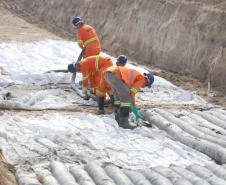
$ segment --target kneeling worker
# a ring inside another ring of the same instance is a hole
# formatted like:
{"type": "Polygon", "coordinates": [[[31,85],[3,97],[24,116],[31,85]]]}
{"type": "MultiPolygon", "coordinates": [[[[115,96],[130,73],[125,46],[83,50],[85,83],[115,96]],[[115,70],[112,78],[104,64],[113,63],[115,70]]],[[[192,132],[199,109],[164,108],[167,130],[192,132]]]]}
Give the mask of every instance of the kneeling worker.
{"type": "Polygon", "coordinates": [[[139,72],[126,67],[120,67],[122,66],[112,67],[114,66],[107,68],[105,74],[105,78],[108,83],[112,89],[114,93],[115,114],[115,118],[118,123],[120,127],[132,129],[136,127],[131,125],[130,125],[128,120],[129,116],[131,102],[132,102],[132,106],[133,112],[137,110],[135,104],[135,95],[140,88],[148,85],[149,89],[154,81],[154,76],[150,73],[144,73],[143,75],[139,72]]]}

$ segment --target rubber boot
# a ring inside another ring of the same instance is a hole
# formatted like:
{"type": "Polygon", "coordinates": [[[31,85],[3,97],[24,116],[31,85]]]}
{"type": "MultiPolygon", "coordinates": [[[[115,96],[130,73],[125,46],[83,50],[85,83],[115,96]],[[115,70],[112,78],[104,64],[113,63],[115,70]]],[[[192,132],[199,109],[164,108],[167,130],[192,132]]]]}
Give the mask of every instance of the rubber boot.
{"type": "Polygon", "coordinates": [[[127,129],[133,129],[137,127],[138,126],[132,125],[130,125],[129,120],[128,122],[129,116],[130,107],[121,107],[120,110],[120,117],[119,126],[127,129]]]}
{"type": "Polygon", "coordinates": [[[115,103],[114,107],[115,117],[115,119],[119,125],[120,111],[120,105],[116,105],[115,103]]]}
{"type": "Polygon", "coordinates": [[[104,114],[104,97],[99,97],[98,100],[99,98],[99,103],[98,104],[99,108],[99,112],[97,113],[102,114],[104,114]]]}

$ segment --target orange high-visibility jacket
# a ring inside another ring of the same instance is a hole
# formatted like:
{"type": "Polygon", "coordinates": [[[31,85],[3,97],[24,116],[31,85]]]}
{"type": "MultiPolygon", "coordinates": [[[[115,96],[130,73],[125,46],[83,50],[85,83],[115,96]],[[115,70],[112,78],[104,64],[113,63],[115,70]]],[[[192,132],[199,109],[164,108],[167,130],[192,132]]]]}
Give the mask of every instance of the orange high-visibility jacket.
{"type": "Polygon", "coordinates": [[[131,84],[130,82],[130,78],[132,69],[126,67],[118,66],[116,67],[111,67],[107,68],[107,71],[109,71],[115,75],[117,77],[123,80],[128,87],[130,88],[130,92],[131,100],[133,100],[133,106],[135,106],[135,95],[137,92],[142,86],[145,81],[145,79],[143,75],[139,72],[135,70],[133,70],[133,78],[131,80],[131,84]]]}
{"type": "Polygon", "coordinates": [[[88,51],[93,49],[100,48],[100,43],[95,30],[94,28],[88,25],[84,25],[86,24],[82,25],[82,27],[78,29],[77,34],[77,42],[80,48],[83,49],[84,46],[88,51]]]}
{"type": "Polygon", "coordinates": [[[89,78],[92,73],[95,72],[99,71],[104,66],[108,66],[110,65],[112,66],[113,64],[110,57],[95,55],[97,56],[91,56],[79,62],[80,66],[80,69],[83,76],[82,78],[83,82],[83,90],[86,91],[87,91],[88,83],[88,78],[90,81],[91,88],[94,88],[95,84],[95,81],[89,78]],[[109,65],[108,64],[109,62],[109,65]]]}
{"type": "Polygon", "coordinates": [[[107,68],[103,70],[101,74],[101,79],[98,85],[99,92],[98,93],[98,97],[105,97],[106,95],[106,93],[107,91],[110,96],[111,94],[112,96],[113,92],[110,86],[106,80],[105,77],[106,70],[109,68],[107,68]]]}

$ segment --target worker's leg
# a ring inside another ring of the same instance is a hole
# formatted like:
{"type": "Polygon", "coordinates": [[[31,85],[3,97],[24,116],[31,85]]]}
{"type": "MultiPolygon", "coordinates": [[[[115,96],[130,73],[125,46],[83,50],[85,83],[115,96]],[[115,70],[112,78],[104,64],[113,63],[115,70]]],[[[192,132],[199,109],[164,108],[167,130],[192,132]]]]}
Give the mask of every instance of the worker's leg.
{"type": "Polygon", "coordinates": [[[130,106],[131,101],[130,90],[128,86],[126,86],[124,82],[113,74],[111,73],[106,72],[105,77],[107,81],[113,90],[114,91],[115,99],[115,105],[116,103],[119,98],[120,106],[119,126],[123,126],[121,127],[126,128],[132,129],[135,128],[134,126],[130,125],[128,120],[129,116],[130,106]]]}
{"type": "Polygon", "coordinates": [[[119,125],[120,121],[120,104],[114,104],[114,107],[115,119],[119,125]]]}
{"type": "Polygon", "coordinates": [[[129,87],[125,85],[125,84],[121,79],[117,77],[113,74],[108,72],[106,72],[105,77],[108,83],[114,92],[115,97],[115,101],[120,101],[121,105],[122,106],[126,106],[130,107],[131,100],[130,91],[129,87]]]}
{"type": "Polygon", "coordinates": [[[91,87],[94,91],[94,95],[96,95],[96,91],[97,85],[95,80],[96,76],[96,74],[93,75],[92,73],[89,77],[90,85],[90,89],[91,87]]]}
{"type": "MultiPolygon", "coordinates": [[[[83,54],[83,59],[84,59],[90,56],[99,55],[101,50],[100,48],[95,48],[97,49],[89,50],[85,49],[84,56],[83,54]]],[[[94,81],[95,81],[95,76],[93,75],[94,76],[89,75],[92,77],[89,78],[90,84],[94,81]]],[[[96,95],[97,86],[93,87],[90,88],[94,88],[94,95],[96,95]]]]}
{"type": "Polygon", "coordinates": [[[110,83],[112,84],[110,85],[107,79],[111,79],[112,75],[115,76],[111,73],[107,73],[106,71],[105,77],[106,81],[107,81],[109,86],[110,86],[114,93],[114,107],[115,119],[118,123],[119,124],[120,113],[120,109],[121,103],[119,97],[115,88],[114,87],[114,83],[110,83]]]}
{"type": "Polygon", "coordinates": [[[99,110],[98,113],[100,114],[104,114],[104,97],[99,97],[98,99],[99,103],[98,101],[99,110]]]}
{"type": "Polygon", "coordinates": [[[104,78],[103,78],[98,74],[100,73],[97,73],[95,79],[95,83],[98,84],[96,93],[98,94],[96,94],[98,101],[98,105],[99,109],[98,113],[100,114],[104,114],[104,100],[106,96],[106,86],[104,78]],[[102,82],[101,80],[102,78],[102,82]]]}

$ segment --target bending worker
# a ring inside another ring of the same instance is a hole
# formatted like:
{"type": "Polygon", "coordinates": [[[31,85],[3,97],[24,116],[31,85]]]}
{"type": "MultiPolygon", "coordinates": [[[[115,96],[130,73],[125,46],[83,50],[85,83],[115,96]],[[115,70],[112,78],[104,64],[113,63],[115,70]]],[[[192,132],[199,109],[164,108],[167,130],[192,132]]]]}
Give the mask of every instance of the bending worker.
{"type": "Polygon", "coordinates": [[[112,89],[114,93],[115,116],[115,118],[118,123],[120,127],[132,129],[136,127],[131,125],[130,126],[128,119],[129,118],[130,106],[132,106],[132,109],[135,114],[137,119],[140,117],[137,110],[135,103],[135,95],[140,88],[148,86],[150,88],[152,83],[154,82],[154,76],[150,73],[144,73],[143,75],[139,72],[126,67],[122,67],[118,66],[118,67],[108,67],[105,73],[105,78],[108,83],[112,89]]]}
{"type": "MultiPolygon", "coordinates": [[[[101,74],[101,78],[98,84],[98,98],[99,102],[98,100],[99,112],[97,113],[102,114],[104,114],[104,100],[106,96],[106,92],[107,92],[111,100],[114,101],[113,91],[107,82],[105,78],[105,73],[107,69],[106,69],[104,70],[103,70],[101,74]]],[[[127,62],[127,57],[123,55],[119,55],[121,56],[118,56],[116,64],[118,66],[125,66],[127,62]]]]}
{"type": "Polygon", "coordinates": [[[72,73],[77,72],[81,72],[83,76],[82,79],[82,87],[84,91],[85,97],[84,99],[86,100],[90,99],[89,98],[87,91],[88,83],[88,78],[90,81],[91,88],[94,88],[96,84],[96,79],[97,81],[96,77],[99,77],[102,71],[107,68],[111,66],[113,66],[113,62],[112,62],[110,57],[95,55],[97,56],[91,56],[79,62],[70,64],[68,66],[68,71],[72,73]],[[90,79],[90,77],[92,73],[95,73],[94,78],[95,76],[95,79],[90,79]]]}
{"type": "Polygon", "coordinates": [[[88,25],[84,24],[81,18],[79,17],[75,17],[72,21],[72,22],[74,26],[77,30],[77,42],[80,48],[83,49],[85,46],[85,51],[83,56],[83,60],[84,59],[90,56],[99,55],[101,50],[100,43],[95,30],[94,28],[88,25]]]}

